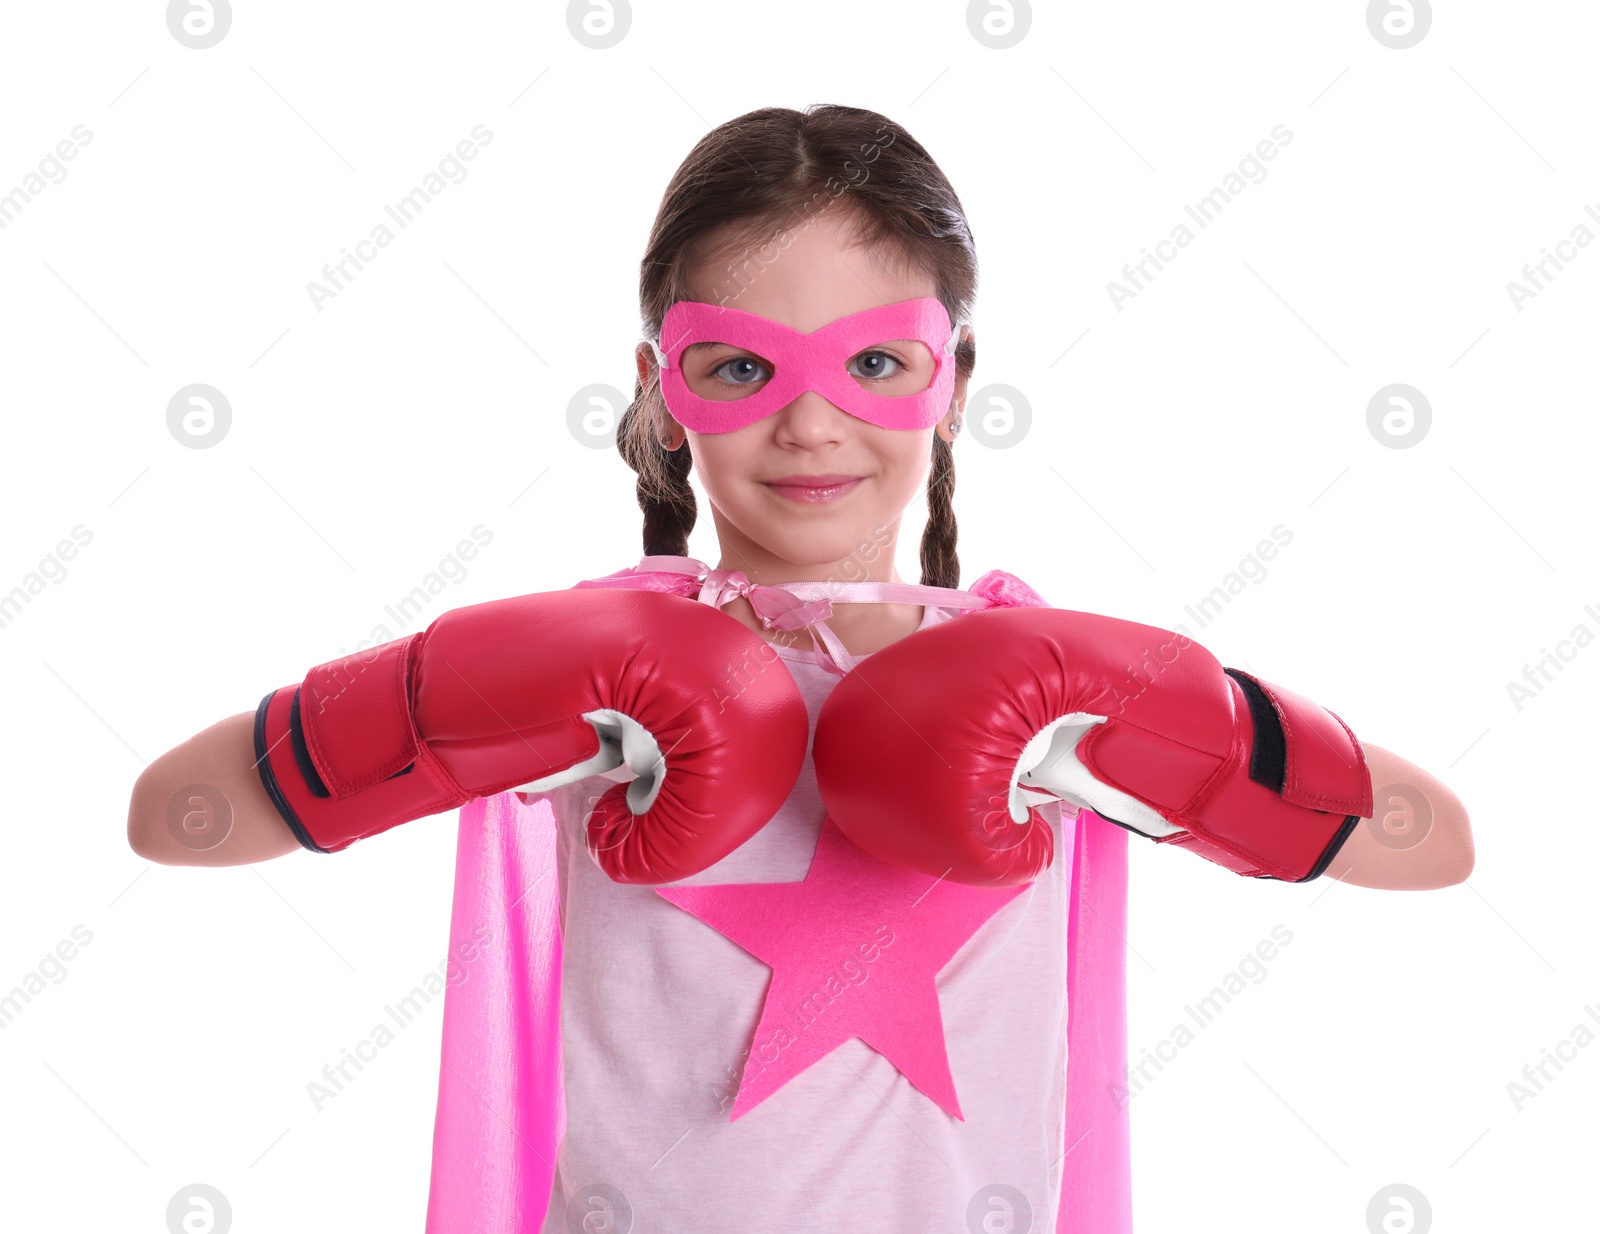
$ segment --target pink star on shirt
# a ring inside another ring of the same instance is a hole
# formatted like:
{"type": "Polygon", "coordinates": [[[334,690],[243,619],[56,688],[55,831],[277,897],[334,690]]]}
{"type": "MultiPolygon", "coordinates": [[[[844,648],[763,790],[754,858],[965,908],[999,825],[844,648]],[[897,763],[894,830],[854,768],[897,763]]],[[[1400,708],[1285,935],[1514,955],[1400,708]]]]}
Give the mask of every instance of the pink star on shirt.
{"type": "Polygon", "coordinates": [[[987,889],[940,880],[881,861],[852,844],[829,818],[825,818],[812,864],[802,882],[658,887],[657,893],[700,919],[774,969],[729,1121],[733,1121],[842,1043],[856,1036],[893,1063],[910,1082],[955,1117],[963,1121],[951,1074],[934,978],[985,921],[1032,884],[987,889]]]}

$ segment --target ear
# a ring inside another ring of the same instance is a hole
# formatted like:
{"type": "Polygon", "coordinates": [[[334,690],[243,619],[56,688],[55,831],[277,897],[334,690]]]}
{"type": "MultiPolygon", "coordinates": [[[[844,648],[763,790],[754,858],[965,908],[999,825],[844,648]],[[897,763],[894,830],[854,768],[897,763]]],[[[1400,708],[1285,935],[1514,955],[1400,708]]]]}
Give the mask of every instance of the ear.
{"type": "MultiPolygon", "coordinates": [[[[662,406],[660,415],[653,417],[652,432],[659,441],[664,431],[667,435],[667,442],[663,445],[670,450],[675,450],[680,447],[685,439],[684,430],[662,406]]],[[[647,390],[655,373],[656,364],[653,351],[648,342],[641,342],[636,349],[636,367],[642,387],[647,390]]]]}
{"type": "MultiPolygon", "coordinates": [[[[968,391],[968,376],[958,370],[956,376],[952,392],[951,407],[939,422],[936,431],[948,441],[953,443],[955,439],[949,430],[950,423],[957,417],[964,417],[968,391]]],[[[970,325],[962,325],[962,338],[973,342],[975,347],[975,334],[970,325]]]]}

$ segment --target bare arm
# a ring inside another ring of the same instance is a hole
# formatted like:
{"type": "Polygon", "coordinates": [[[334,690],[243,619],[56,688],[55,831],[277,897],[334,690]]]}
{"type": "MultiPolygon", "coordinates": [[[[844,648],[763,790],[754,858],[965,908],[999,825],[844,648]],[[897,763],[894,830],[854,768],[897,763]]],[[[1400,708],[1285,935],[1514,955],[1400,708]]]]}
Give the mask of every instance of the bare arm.
{"type": "Polygon", "coordinates": [[[1362,741],[1371,774],[1374,799],[1374,817],[1360,820],[1326,870],[1326,876],[1357,885],[1386,889],[1431,889],[1463,882],[1471,874],[1476,856],[1466,808],[1457,796],[1436,777],[1385,749],[1362,741]]]}
{"type": "Polygon", "coordinates": [[[148,860],[167,865],[229,866],[265,861],[302,848],[271,802],[256,770],[253,735],[254,713],[247,712],[221,720],[159,757],[145,769],[134,785],[128,816],[128,842],[135,852],[148,860]]]}

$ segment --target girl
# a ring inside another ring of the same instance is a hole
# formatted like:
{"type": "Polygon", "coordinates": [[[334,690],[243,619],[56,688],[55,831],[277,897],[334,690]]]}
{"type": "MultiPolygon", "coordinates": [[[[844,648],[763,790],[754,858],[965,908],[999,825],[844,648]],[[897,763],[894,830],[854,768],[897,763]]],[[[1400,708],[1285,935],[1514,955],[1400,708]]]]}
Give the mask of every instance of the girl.
{"type": "MultiPolygon", "coordinates": [[[[1126,1104],[1111,1095],[1125,1075],[1122,933],[1127,832],[1059,799],[1034,800],[1054,840],[1055,864],[1025,887],[960,888],[873,863],[829,827],[809,754],[784,804],[747,842],[671,887],[613,882],[590,851],[586,822],[600,797],[661,761],[619,739],[607,769],[545,779],[465,806],[461,814],[429,1231],[822,1229],[1122,1232],[1131,1229],[1126,1104]],[[914,1013],[887,1033],[907,956],[937,955],[927,924],[960,921],[937,971],[937,1013],[914,1013]],[[799,990],[781,985],[794,950],[757,959],[757,940],[826,934],[838,926],[847,946],[825,980],[799,990]],[[858,903],[901,886],[939,910],[850,933],[841,924],[858,903]]],[[[958,589],[953,457],[974,362],[975,251],[958,198],[929,155],[902,127],[866,109],[755,110],[701,139],[667,187],[641,267],[641,341],[634,398],[618,427],[618,450],[637,474],[645,560],[578,585],[674,591],[722,608],[771,647],[748,671],[790,673],[814,728],[822,701],[860,659],[972,608],[1043,603],[1015,576],[992,570],[967,593],[958,589]],[[812,334],[852,316],[926,301],[921,338],[873,337],[828,388],[791,391],[761,348],[723,340],[698,304],[736,310],[748,329],[812,334]],[[926,484],[920,588],[895,571],[901,519],[926,484]],[[904,401],[939,399],[920,427],[876,423],[855,389],[904,401]],[[720,551],[715,569],[687,556],[697,510],[691,468],[708,496],[720,551]]],[[[129,842],[152,861],[230,865],[281,855],[300,843],[266,789],[271,767],[249,712],[211,727],[150,766],[134,789],[129,842]],[[167,800],[181,784],[218,785],[233,807],[224,843],[188,849],[167,832],[167,800]]],[[[1464,880],[1473,860],[1464,809],[1443,784],[1391,754],[1363,744],[1374,784],[1405,782],[1426,791],[1435,819],[1427,844],[1398,849],[1358,824],[1326,873],[1368,886],[1429,887],[1464,880]]]]}

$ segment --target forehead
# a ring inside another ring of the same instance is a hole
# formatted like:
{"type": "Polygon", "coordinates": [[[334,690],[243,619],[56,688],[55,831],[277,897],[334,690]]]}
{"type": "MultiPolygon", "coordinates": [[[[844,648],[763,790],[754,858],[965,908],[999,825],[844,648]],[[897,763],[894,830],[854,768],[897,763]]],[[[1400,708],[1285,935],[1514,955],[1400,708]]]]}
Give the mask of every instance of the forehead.
{"type": "MultiPolygon", "coordinates": [[[[879,322],[879,329],[871,331],[871,341],[877,344],[893,342],[912,342],[917,341],[904,330],[903,319],[879,322]]],[[[684,356],[707,349],[734,347],[743,348],[747,342],[728,341],[714,338],[691,343],[683,349],[684,356]]],[[[727,334],[730,341],[742,332],[731,329],[727,334]]],[[[848,346],[858,350],[863,343],[858,339],[848,346]]],[[[875,306],[846,316],[856,316],[881,306],[875,306]]],[[[825,326],[833,323],[821,323],[825,326]]]]}
{"type": "Polygon", "coordinates": [[[904,247],[888,242],[866,243],[861,223],[840,203],[830,203],[818,214],[763,224],[731,224],[707,237],[697,258],[684,270],[687,298],[736,308],[784,325],[808,334],[838,319],[879,306],[938,294],[934,278],[913,263],[904,247]]]}

